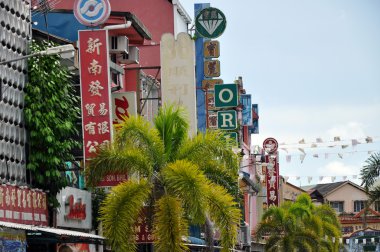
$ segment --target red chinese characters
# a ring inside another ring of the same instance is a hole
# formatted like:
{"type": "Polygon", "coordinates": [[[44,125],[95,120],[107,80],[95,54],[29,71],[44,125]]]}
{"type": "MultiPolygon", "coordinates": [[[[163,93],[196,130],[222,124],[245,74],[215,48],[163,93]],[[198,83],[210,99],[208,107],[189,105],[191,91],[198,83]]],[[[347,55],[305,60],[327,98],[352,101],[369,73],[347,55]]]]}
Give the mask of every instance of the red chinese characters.
{"type": "Polygon", "coordinates": [[[75,196],[71,195],[66,199],[65,206],[66,209],[67,207],[67,211],[65,217],[65,218],[69,219],[78,220],[85,220],[86,218],[86,204],[84,204],[79,200],[74,201],[74,197],[75,196]]]}
{"type": "Polygon", "coordinates": [[[97,150],[101,145],[108,144],[112,138],[112,128],[110,108],[111,100],[111,94],[109,82],[108,43],[108,35],[106,30],[93,30],[89,31],[79,31],[79,44],[81,89],[82,109],[82,121],[84,145],[84,158],[87,160],[95,156],[97,150]]]}

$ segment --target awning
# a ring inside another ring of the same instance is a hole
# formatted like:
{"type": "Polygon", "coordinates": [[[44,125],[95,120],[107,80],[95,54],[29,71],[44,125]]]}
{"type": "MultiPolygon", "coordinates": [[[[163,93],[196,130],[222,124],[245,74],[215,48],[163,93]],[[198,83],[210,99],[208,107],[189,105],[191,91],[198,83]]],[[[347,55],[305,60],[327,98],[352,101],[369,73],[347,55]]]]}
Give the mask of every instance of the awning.
{"type": "Polygon", "coordinates": [[[0,227],[3,227],[15,229],[30,230],[32,231],[37,230],[36,227],[37,226],[29,225],[21,224],[9,222],[6,222],[0,221],[0,227]]]}
{"type": "Polygon", "coordinates": [[[88,233],[75,231],[63,229],[55,228],[41,227],[37,227],[37,230],[43,232],[50,233],[62,236],[64,236],[79,237],[95,239],[104,240],[105,238],[101,236],[88,233]]]}

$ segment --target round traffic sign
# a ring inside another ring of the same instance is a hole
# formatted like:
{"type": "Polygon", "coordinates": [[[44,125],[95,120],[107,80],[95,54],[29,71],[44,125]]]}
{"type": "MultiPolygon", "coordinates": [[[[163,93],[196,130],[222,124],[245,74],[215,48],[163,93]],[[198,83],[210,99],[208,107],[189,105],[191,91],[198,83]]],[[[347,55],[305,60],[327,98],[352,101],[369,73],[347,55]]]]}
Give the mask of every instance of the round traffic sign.
{"type": "Polygon", "coordinates": [[[263,145],[264,150],[268,153],[271,154],[276,152],[278,148],[278,143],[276,139],[272,138],[268,138],[264,140],[263,145]]]}
{"type": "Polygon", "coordinates": [[[218,9],[214,8],[204,8],[197,16],[195,22],[195,26],[196,30],[202,37],[211,38],[215,38],[220,36],[224,31],[226,27],[226,18],[224,14],[218,9]]]}
{"type": "Polygon", "coordinates": [[[110,5],[109,0],[76,0],[74,4],[74,14],[77,20],[82,24],[88,26],[97,26],[105,22],[109,18],[111,10],[111,6],[110,5]]]}

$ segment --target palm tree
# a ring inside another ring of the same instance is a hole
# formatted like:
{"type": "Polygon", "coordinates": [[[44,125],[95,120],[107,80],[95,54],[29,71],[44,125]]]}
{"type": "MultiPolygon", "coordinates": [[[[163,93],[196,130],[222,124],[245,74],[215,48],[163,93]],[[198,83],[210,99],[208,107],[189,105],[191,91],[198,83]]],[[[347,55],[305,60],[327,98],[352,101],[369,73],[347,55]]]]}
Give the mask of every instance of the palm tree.
{"type": "Polygon", "coordinates": [[[290,202],[286,202],[279,207],[270,207],[264,214],[261,221],[256,230],[256,237],[269,236],[265,247],[266,251],[338,251],[340,233],[339,222],[333,210],[328,205],[318,206],[313,205],[308,194],[301,194],[294,203],[290,202]],[[336,239],[325,239],[325,236],[332,237],[336,239]]]}
{"type": "Polygon", "coordinates": [[[366,163],[361,170],[362,187],[364,185],[365,190],[369,193],[370,198],[368,204],[367,203],[368,206],[372,204],[376,200],[380,199],[380,185],[378,185],[374,187],[373,186],[380,175],[380,153],[374,153],[364,162],[366,163]]]}
{"type": "Polygon", "coordinates": [[[132,175],[130,180],[114,187],[102,206],[100,212],[104,233],[115,251],[136,251],[136,246],[134,240],[134,224],[144,205],[149,205],[154,209],[153,222],[153,228],[155,251],[168,251],[173,252],[187,250],[182,237],[187,235],[189,224],[204,224],[208,218],[221,230],[221,243],[224,251],[229,251],[235,244],[240,216],[240,212],[235,199],[230,193],[236,193],[239,164],[239,159],[226,144],[222,138],[220,132],[207,132],[189,139],[188,134],[189,126],[185,118],[183,109],[172,106],[167,106],[160,110],[154,121],[154,126],[140,117],[131,117],[119,125],[113,145],[100,149],[96,158],[91,161],[87,172],[89,184],[94,186],[108,173],[118,172],[132,175]]]}

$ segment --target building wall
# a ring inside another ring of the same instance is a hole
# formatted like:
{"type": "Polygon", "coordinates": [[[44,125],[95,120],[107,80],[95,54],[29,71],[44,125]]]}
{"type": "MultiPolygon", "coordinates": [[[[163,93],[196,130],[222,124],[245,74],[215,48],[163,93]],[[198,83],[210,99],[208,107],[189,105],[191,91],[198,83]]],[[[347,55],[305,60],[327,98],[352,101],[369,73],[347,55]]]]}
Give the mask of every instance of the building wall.
{"type": "Polygon", "coordinates": [[[349,184],[347,184],[333,192],[325,197],[325,201],[330,201],[328,202],[335,201],[344,201],[343,208],[344,212],[350,213],[354,212],[354,201],[359,200],[367,200],[367,196],[366,196],[365,192],[349,184]]]}

